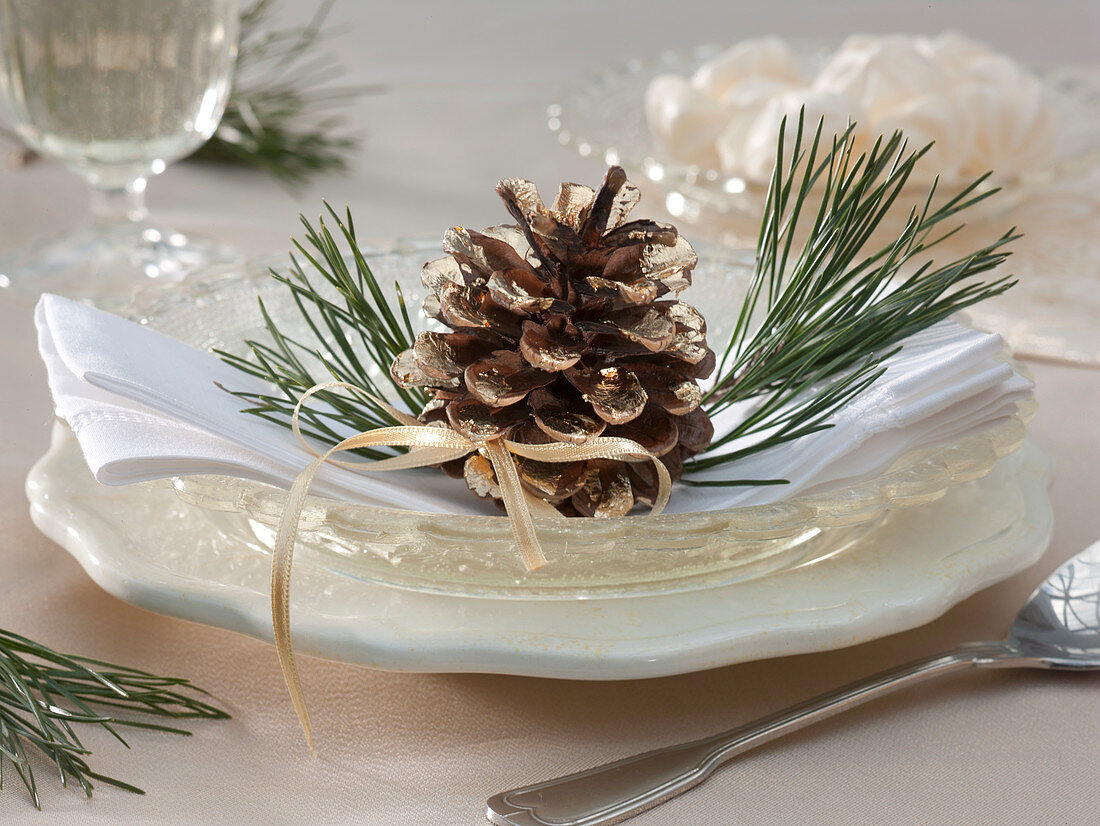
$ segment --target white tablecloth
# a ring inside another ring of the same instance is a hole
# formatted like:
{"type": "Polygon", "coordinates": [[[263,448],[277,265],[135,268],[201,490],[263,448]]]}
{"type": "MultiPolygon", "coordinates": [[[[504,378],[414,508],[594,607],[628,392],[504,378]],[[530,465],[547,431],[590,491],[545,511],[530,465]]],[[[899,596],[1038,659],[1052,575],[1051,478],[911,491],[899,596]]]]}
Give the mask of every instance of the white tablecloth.
{"type": "MultiPolygon", "coordinates": [[[[22,477],[47,444],[51,410],[28,311],[0,300],[0,554],[0,625],[68,650],[193,678],[233,712],[233,721],[198,725],[192,738],[132,732],[130,753],[98,733],[88,737],[94,767],[145,787],[145,798],[102,787],[91,801],[56,786],[44,764],[39,774],[46,813],[35,814],[13,775],[0,795],[0,823],[261,823],[478,824],[488,795],[501,789],[734,726],[864,674],[967,640],[1001,636],[1022,600],[1048,570],[1099,536],[1100,371],[1033,363],[1042,409],[1033,431],[1058,464],[1052,489],[1057,529],[1052,549],[1037,566],[968,600],[924,628],[844,650],[749,664],[681,677],[626,683],[585,683],[504,677],[389,674],[304,658],[301,664],[321,754],[315,760],[306,752],[271,648],[263,643],[138,610],[100,591],[67,554],[37,533],[26,514],[22,477]]],[[[564,78],[649,51],[770,33],[838,37],[851,29],[935,32],[952,25],[1034,63],[1095,59],[1100,10],[1094,0],[1043,4],[849,3],[547,3],[338,4],[332,20],[353,24],[336,44],[354,81],[388,83],[387,94],[364,100],[356,116],[370,134],[352,174],[318,182],[295,196],[252,174],[188,166],[172,168],[150,186],[152,208],[163,219],[229,238],[256,255],[285,247],[299,211],[318,214],[321,197],[354,207],[358,231],[365,237],[437,236],[450,224],[485,226],[505,217],[491,186],[500,176],[525,175],[551,192],[559,179],[598,182],[601,166],[559,147],[545,127],[544,108],[564,78]]],[[[703,787],[635,820],[640,826],[679,823],[1094,823],[1100,798],[1100,685],[1093,675],[1005,672],[963,676],[891,697],[746,755],[703,787]]],[[[19,171],[0,169],[0,253],[49,227],[59,228],[83,212],[82,184],[52,163],[19,171]]],[[[643,211],[658,213],[656,194],[649,192],[643,211]]],[[[310,0],[286,2],[304,15],[310,0]]]]}

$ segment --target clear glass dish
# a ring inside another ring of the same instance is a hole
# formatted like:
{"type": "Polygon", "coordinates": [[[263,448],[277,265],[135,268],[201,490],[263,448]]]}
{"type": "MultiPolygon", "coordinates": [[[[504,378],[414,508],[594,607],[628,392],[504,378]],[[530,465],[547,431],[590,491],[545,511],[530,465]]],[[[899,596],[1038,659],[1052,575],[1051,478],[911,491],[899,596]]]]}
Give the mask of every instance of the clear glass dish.
{"type": "MultiPolygon", "coordinates": [[[[1013,417],[957,443],[904,456],[886,473],[871,480],[769,505],[704,512],[600,520],[580,519],[537,521],[540,540],[550,564],[535,572],[526,572],[515,550],[507,517],[442,515],[372,507],[310,496],[301,521],[300,541],[317,551],[313,559],[346,576],[420,590],[508,597],[573,598],[583,594],[626,595],[724,584],[802,565],[840,553],[889,517],[890,510],[929,503],[943,496],[951,485],[982,477],[1023,442],[1033,405],[1028,403],[1013,417]]],[[[195,347],[243,352],[243,339],[264,337],[257,295],[288,335],[297,336],[302,324],[287,290],[272,280],[261,262],[246,268],[227,268],[194,278],[173,289],[150,289],[130,306],[129,315],[195,347]]],[[[284,490],[232,477],[186,477],[172,481],[176,494],[187,503],[200,506],[218,531],[268,550],[286,498],[284,490]]],[[[729,334],[722,320],[734,317],[751,270],[744,257],[722,249],[702,246],[691,292],[694,303],[707,305],[709,336],[720,342],[729,334]]],[[[388,250],[363,251],[380,284],[400,282],[412,307],[424,297],[418,276],[423,262],[439,255],[439,242],[406,242],[388,250]]]]}
{"type": "MultiPolygon", "coordinates": [[[[665,191],[665,209],[677,219],[695,223],[738,240],[754,239],[768,184],[671,159],[649,131],[644,110],[644,94],[653,77],[667,73],[689,77],[699,66],[728,47],[707,45],[684,51],[668,51],[652,57],[641,58],[577,79],[547,108],[548,124],[561,144],[573,147],[581,156],[603,158],[607,163],[623,165],[635,180],[648,179],[665,191]]],[[[990,180],[1004,189],[1003,193],[978,207],[989,212],[1007,210],[1036,188],[1080,174],[1100,164],[1100,71],[1094,67],[1062,67],[1040,74],[1054,104],[1060,138],[1059,148],[1051,165],[1012,179],[990,180]]],[[[837,41],[795,40],[790,43],[807,73],[814,73],[841,43],[837,41]]],[[[913,185],[914,195],[926,192],[927,184],[913,185]]],[[[943,196],[951,195],[951,186],[940,186],[943,196]]]]}

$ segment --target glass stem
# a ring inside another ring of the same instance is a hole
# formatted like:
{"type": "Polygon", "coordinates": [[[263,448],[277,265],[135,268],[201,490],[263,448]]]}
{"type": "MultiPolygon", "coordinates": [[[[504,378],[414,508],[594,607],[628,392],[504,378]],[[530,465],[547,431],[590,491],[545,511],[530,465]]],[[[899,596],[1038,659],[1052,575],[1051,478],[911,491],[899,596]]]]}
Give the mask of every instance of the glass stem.
{"type": "Polygon", "coordinates": [[[96,224],[120,224],[143,222],[147,215],[145,200],[146,178],[138,177],[122,187],[110,188],[92,186],[91,191],[91,211],[96,224]]]}

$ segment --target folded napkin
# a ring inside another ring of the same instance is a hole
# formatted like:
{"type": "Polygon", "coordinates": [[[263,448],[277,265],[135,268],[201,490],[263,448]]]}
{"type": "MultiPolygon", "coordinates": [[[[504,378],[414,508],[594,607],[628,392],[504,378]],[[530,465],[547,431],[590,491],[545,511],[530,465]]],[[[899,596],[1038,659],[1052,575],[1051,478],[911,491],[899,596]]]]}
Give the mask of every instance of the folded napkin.
{"type": "MultiPolygon", "coordinates": [[[[231,475],[287,488],[312,457],[287,428],[240,412],[243,402],[217,385],[245,392],[269,392],[268,385],[231,367],[213,355],[188,346],[151,329],[58,296],[44,294],[36,309],[39,344],[58,415],[69,423],[97,480],[109,486],[193,474],[231,475]]],[[[907,339],[901,351],[886,362],[887,372],[857,398],[834,415],[832,427],[693,478],[787,479],[791,484],[756,487],[676,487],[668,511],[690,511],[769,503],[843,482],[855,482],[880,473],[909,450],[947,443],[1013,414],[1016,402],[1030,394],[1033,385],[999,358],[1003,346],[999,336],[981,333],[947,320],[907,339]]],[[[499,513],[468,493],[464,484],[429,468],[373,475],[330,464],[320,470],[312,490],[319,495],[380,506],[443,513],[499,513]]],[[[752,402],[731,407],[715,417],[716,438],[729,431],[752,409],[752,402]]],[[[733,451],[761,437],[756,435],[723,448],[733,451]]]]}

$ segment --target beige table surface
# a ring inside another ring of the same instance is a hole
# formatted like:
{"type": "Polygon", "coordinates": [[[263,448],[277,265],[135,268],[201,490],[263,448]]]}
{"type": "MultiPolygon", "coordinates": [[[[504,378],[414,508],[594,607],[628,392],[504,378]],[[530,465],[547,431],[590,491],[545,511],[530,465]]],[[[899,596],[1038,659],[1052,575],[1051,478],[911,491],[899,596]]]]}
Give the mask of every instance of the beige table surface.
{"type": "MultiPolygon", "coordinates": [[[[145,798],[103,788],[91,802],[41,773],[45,813],[35,813],[12,777],[0,796],[0,823],[267,823],[478,824],[491,792],[736,725],[861,675],[967,640],[1001,636],[1024,597],[1050,568],[1100,536],[1100,371],[1033,363],[1043,409],[1033,431],[1058,464],[1052,489],[1057,529],[1051,550],[1037,566],[966,601],[927,627],[845,650],[748,664],[680,677],[634,682],[588,683],[491,676],[404,675],[302,659],[303,678],[313,711],[319,757],[308,756],[269,645],[130,607],[99,590],[65,552],[38,534],[27,515],[21,480],[47,444],[51,409],[27,311],[0,300],[0,624],[64,649],[191,677],[234,713],[232,722],[200,725],[191,739],[136,733],[130,753],[103,737],[89,737],[95,766],[146,788],[145,798]]],[[[193,167],[173,168],[151,185],[151,205],[163,218],[230,238],[255,255],[283,248],[299,210],[315,215],[321,197],[354,206],[359,233],[377,238],[439,235],[448,224],[485,225],[504,219],[491,185],[501,176],[524,175],[550,191],[560,178],[597,182],[601,167],[562,150],[545,129],[543,110],[563,78],[650,51],[777,31],[791,35],[841,35],[851,28],[933,32],[955,25],[1034,63],[1094,60],[1100,17],[1095,0],[1061,3],[772,3],[764,4],[511,3],[359,4],[344,0],[333,16],[351,29],[337,44],[355,82],[386,82],[388,93],[363,102],[355,118],[371,133],[353,172],[292,195],[255,176],[193,167]]],[[[636,824],[944,823],[1095,824],[1100,810],[1100,679],[1091,675],[988,673],[964,676],[886,699],[747,755],[697,791],[638,818],[636,824]]],[[[0,253],[82,214],[82,184],[53,164],[0,171],[0,253]]]]}

